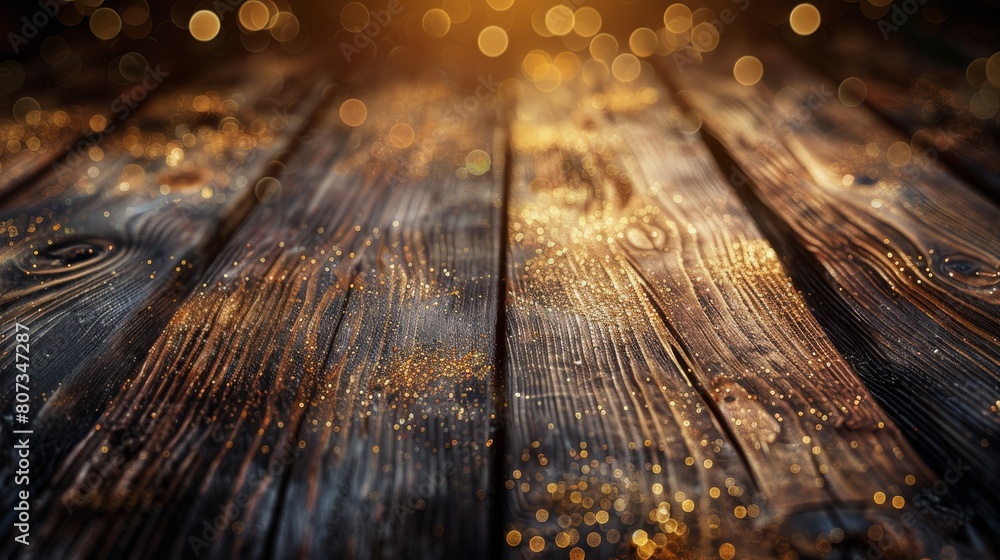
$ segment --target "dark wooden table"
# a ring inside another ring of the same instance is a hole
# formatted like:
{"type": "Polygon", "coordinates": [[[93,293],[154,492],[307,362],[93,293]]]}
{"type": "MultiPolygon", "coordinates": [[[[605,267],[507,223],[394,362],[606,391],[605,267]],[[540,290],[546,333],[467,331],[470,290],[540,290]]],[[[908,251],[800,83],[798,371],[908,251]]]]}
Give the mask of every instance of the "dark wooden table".
{"type": "MultiPolygon", "coordinates": [[[[480,100],[472,89],[434,78],[398,80],[375,76],[348,89],[321,66],[255,55],[225,71],[180,77],[123,117],[98,97],[45,98],[26,124],[3,116],[0,191],[0,372],[14,380],[16,323],[30,331],[32,546],[3,543],[4,557],[45,558],[748,558],[985,558],[997,554],[1000,525],[1000,246],[996,120],[970,117],[964,69],[920,53],[939,68],[935,80],[892,69],[894,52],[868,66],[862,49],[813,59],[762,45],[763,80],[750,87],[735,82],[726,52],[680,69],[667,58],[658,77],[590,85],[578,80],[547,94],[533,88],[480,100]],[[865,79],[866,103],[842,103],[838,86],[849,75],[865,79]],[[353,114],[348,98],[363,101],[368,116],[360,126],[347,126],[353,114]]],[[[5,453],[1,515],[7,530],[14,523],[13,458],[5,453]]],[[[2,432],[16,430],[13,382],[4,382],[2,432]]]]}

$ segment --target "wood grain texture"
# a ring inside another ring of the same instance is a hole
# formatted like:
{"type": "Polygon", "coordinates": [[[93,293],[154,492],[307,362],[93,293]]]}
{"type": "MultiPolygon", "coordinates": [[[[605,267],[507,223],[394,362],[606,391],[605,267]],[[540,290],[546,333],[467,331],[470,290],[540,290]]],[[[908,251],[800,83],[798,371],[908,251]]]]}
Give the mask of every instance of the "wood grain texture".
{"type": "Polygon", "coordinates": [[[340,124],[337,101],[278,178],[281,190],[256,209],[216,260],[199,289],[184,300],[135,374],[66,461],[47,496],[48,516],[39,557],[67,555],[100,558],[190,557],[247,558],[447,556],[482,557],[489,551],[492,382],[499,269],[499,223],[503,141],[492,118],[476,123],[446,119],[443,111],[459,98],[440,85],[397,84],[362,97],[369,105],[368,121],[353,132],[340,124]],[[454,163],[477,149],[493,160],[487,170],[472,156],[468,165],[454,163]]]}
{"type": "Polygon", "coordinates": [[[934,478],[823,332],[751,217],[720,174],[708,150],[693,133],[692,120],[658,87],[530,97],[519,106],[513,134],[510,230],[507,374],[509,410],[507,541],[527,557],[540,550],[558,556],[579,547],[587,556],[696,557],[735,553],[735,557],[865,555],[870,545],[869,528],[880,525],[901,556],[933,554],[952,541],[948,529],[925,517],[889,532],[897,512],[872,501],[877,492],[908,498],[907,475],[929,484],[934,478]]]}
{"type": "Polygon", "coordinates": [[[728,78],[731,59],[716,57],[710,65],[674,75],[673,80],[704,121],[704,128],[731,160],[730,175],[789,258],[789,266],[823,324],[871,390],[939,475],[953,478],[949,494],[923,506],[958,529],[986,523],[997,528],[996,495],[998,487],[997,409],[1000,363],[998,296],[1000,244],[994,225],[1000,221],[1000,211],[939,164],[913,154],[908,161],[900,156],[900,147],[908,141],[884,126],[867,107],[846,108],[834,97],[835,86],[780,51],[757,52],[765,66],[764,81],[749,89],[728,78]]]}
{"type": "MultiPolygon", "coordinates": [[[[255,183],[276,158],[294,139],[294,132],[318,101],[318,93],[299,86],[274,84],[272,72],[249,72],[241,81],[217,84],[230,89],[212,90],[213,82],[200,82],[170,91],[168,100],[154,101],[88,151],[90,156],[68,168],[49,170],[0,209],[1,220],[7,224],[0,253],[2,289],[0,312],[5,317],[0,367],[13,371],[13,347],[7,344],[17,321],[31,328],[33,348],[31,356],[32,425],[39,437],[36,443],[33,483],[43,488],[63,454],[76,443],[124,381],[130,378],[187,288],[185,282],[204,270],[217,248],[212,247],[238,223],[253,204],[255,183]],[[262,97],[247,100],[239,91],[252,86],[262,97]],[[275,122],[274,108],[283,108],[281,123],[275,122]]],[[[13,399],[13,384],[2,388],[4,403],[13,399]]],[[[1,419],[5,430],[11,426],[10,411],[1,419]]],[[[4,504],[13,499],[12,493],[5,493],[4,504]]],[[[13,481],[4,477],[4,488],[13,481]]]]}

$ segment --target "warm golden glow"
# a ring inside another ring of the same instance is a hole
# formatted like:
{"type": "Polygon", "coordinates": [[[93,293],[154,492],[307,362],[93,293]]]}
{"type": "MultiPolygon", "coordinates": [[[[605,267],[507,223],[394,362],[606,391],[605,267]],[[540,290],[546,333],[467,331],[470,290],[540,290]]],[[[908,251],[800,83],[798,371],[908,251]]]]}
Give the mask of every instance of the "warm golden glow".
{"type": "Polygon", "coordinates": [[[545,25],[547,30],[552,34],[558,36],[563,36],[571,32],[574,26],[574,14],[572,10],[566,6],[562,5],[557,5],[548,10],[545,16],[545,25]]]}
{"type": "Polygon", "coordinates": [[[650,56],[655,53],[658,43],[658,39],[654,31],[648,28],[642,27],[633,31],[629,39],[629,46],[631,50],[636,56],[645,58],[650,56]]]}
{"type": "Polygon", "coordinates": [[[109,8],[98,8],[91,16],[89,24],[90,28],[94,35],[101,39],[111,39],[118,35],[121,29],[122,22],[117,12],[109,8]]]}
{"type": "Polygon", "coordinates": [[[796,6],[791,12],[789,18],[789,22],[792,29],[796,34],[804,36],[810,35],[818,29],[821,22],[821,16],[819,10],[813,5],[808,3],[804,3],[796,6]]]}
{"type": "Polygon", "coordinates": [[[450,31],[451,21],[449,15],[443,10],[435,8],[425,12],[422,21],[422,26],[425,32],[432,37],[437,38],[444,37],[450,31]]]}
{"type": "Polygon", "coordinates": [[[360,32],[367,26],[370,21],[370,15],[369,11],[365,5],[359,2],[351,2],[343,6],[340,13],[341,23],[345,30],[354,33],[360,32]]]}
{"type": "Polygon", "coordinates": [[[600,31],[602,23],[602,18],[599,11],[593,8],[585,6],[577,10],[574,15],[574,25],[573,29],[575,33],[583,37],[591,37],[600,31]]]}
{"type": "Polygon", "coordinates": [[[241,26],[246,30],[251,32],[262,30],[266,28],[270,19],[270,13],[266,5],[257,0],[249,0],[240,7],[239,14],[239,21],[241,26]]]}
{"type": "Polygon", "coordinates": [[[690,28],[692,23],[692,12],[686,5],[677,3],[670,6],[665,10],[663,19],[667,30],[673,33],[682,33],[690,28]]]}
{"type": "Polygon", "coordinates": [[[339,113],[343,123],[349,126],[356,127],[364,123],[367,117],[367,106],[361,101],[357,99],[348,99],[341,105],[339,113]]]}
{"type": "Polygon", "coordinates": [[[215,38],[218,34],[221,27],[221,23],[217,15],[213,12],[209,10],[199,10],[192,15],[189,22],[189,30],[192,36],[199,41],[206,42],[215,38]]]}
{"type": "Polygon", "coordinates": [[[414,139],[414,132],[411,126],[405,123],[398,123],[393,125],[389,132],[388,139],[391,144],[398,148],[405,148],[410,146],[414,139]]]}
{"type": "Polygon", "coordinates": [[[488,26],[479,33],[478,42],[479,50],[485,55],[489,57],[497,57],[503,54],[506,50],[508,46],[508,37],[506,31],[502,28],[498,26],[488,26]]]}
{"type": "Polygon", "coordinates": [[[759,59],[753,56],[742,56],[735,64],[733,72],[737,81],[743,85],[750,86],[759,82],[763,75],[763,66],[759,59]]]}

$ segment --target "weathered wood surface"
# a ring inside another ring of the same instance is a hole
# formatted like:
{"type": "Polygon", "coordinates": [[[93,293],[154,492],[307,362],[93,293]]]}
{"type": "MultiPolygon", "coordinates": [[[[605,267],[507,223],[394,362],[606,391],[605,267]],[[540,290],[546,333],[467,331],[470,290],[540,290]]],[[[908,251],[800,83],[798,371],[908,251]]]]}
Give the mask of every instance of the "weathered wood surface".
{"type": "Polygon", "coordinates": [[[1000,282],[1000,242],[994,225],[1000,222],[1000,210],[936,162],[914,155],[906,162],[887,160],[890,147],[907,139],[886,128],[867,107],[847,108],[837,101],[833,84],[779,51],[759,53],[765,67],[764,81],[749,89],[728,78],[732,61],[720,56],[709,65],[672,76],[675,84],[685,90],[682,98],[704,118],[704,129],[731,161],[730,175],[771,233],[799,285],[807,292],[814,312],[873,393],[940,476],[960,475],[948,494],[924,506],[957,526],[983,522],[997,528],[996,502],[1000,457],[995,441],[998,428],[996,397],[1000,388],[1000,313],[997,287],[1000,282]],[[970,515],[967,506],[974,505],[977,515],[970,515]]]}
{"type": "Polygon", "coordinates": [[[46,520],[37,557],[72,556],[103,558],[187,557],[248,558],[317,556],[376,557],[420,555],[482,557],[490,551],[491,438],[500,202],[504,143],[490,117],[467,133],[467,123],[443,118],[454,100],[443,87],[399,84],[369,96],[369,121],[354,133],[344,129],[334,105],[277,179],[280,186],[252,215],[223,250],[194,293],[184,300],[139,368],[66,461],[45,495],[46,520]],[[458,178],[453,156],[479,150],[492,156],[491,170],[458,178]],[[396,123],[413,127],[420,141],[404,147],[396,123]],[[403,97],[410,100],[402,110],[389,107],[403,97]]]}
{"type": "MultiPolygon", "coordinates": [[[[35,483],[41,489],[63,455],[81,437],[141,361],[194,278],[213,260],[219,239],[224,239],[254,204],[254,185],[276,157],[295,140],[294,133],[318,102],[319,92],[297,85],[276,82],[271,72],[250,72],[237,80],[233,74],[169,89],[165,95],[117,126],[78,159],[64,159],[64,166],[52,168],[16,193],[0,210],[5,227],[0,255],[3,292],[0,296],[0,313],[30,327],[35,351],[31,354],[32,420],[39,437],[34,449],[35,483]],[[245,90],[257,92],[258,98],[246,97],[245,90]]],[[[13,371],[14,349],[5,343],[0,363],[4,371],[13,371]]],[[[14,384],[5,384],[0,391],[5,403],[13,399],[14,384]]],[[[2,340],[11,339],[15,321],[4,321],[2,340]]],[[[8,409],[1,420],[5,431],[13,420],[8,409]]],[[[15,497],[8,491],[2,500],[5,506],[15,497]]],[[[6,489],[13,481],[6,476],[2,483],[6,489]]]]}
{"type": "MultiPolygon", "coordinates": [[[[28,558],[567,557],[887,557],[989,557],[996,543],[998,365],[999,210],[940,164],[918,156],[885,160],[889,145],[910,142],[864,107],[846,109],[835,99],[835,86],[783,53],[764,53],[765,82],[749,89],[734,83],[724,53],[670,78],[693,113],[655,83],[527,93],[511,110],[511,138],[488,102],[455,112],[476,94],[437,83],[390,80],[372,64],[351,71],[372,90],[325,88],[313,61],[281,62],[288,80],[277,80],[261,60],[155,91],[148,103],[65,168],[28,157],[0,204],[0,314],[33,328],[35,530],[28,558]],[[355,130],[343,125],[337,109],[348,95],[367,102],[368,120],[355,130]],[[172,165],[170,145],[185,152],[172,165]]],[[[3,386],[2,430],[10,430],[11,387],[3,386]]],[[[8,331],[3,332],[0,369],[12,370],[8,331]]],[[[9,528],[12,494],[4,492],[0,516],[9,528]]]]}
{"type": "Polygon", "coordinates": [[[906,556],[936,555],[954,536],[925,518],[907,531],[888,531],[899,512],[872,502],[876,493],[910,498],[907,476],[929,485],[934,478],[834,347],[792,286],[775,253],[729,187],[697,135],[681,132],[692,124],[663,91],[648,87],[638,96],[624,88],[600,93],[605,110],[592,109],[593,96],[579,93],[522,102],[513,135],[510,229],[507,378],[509,406],[510,532],[520,551],[579,547],[598,556],[667,554],[682,557],[718,554],[732,546],[739,558],[756,558],[794,551],[800,555],[865,555],[870,545],[869,526],[886,526],[887,540],[906,556]]]}
{"type": "Polygon", "coordinates": [[[979,64],[974,71],[967,71],[972,59],[964,60],[964,66],[959,66],[937,53],[925,52],[901,36],[886,43],[859,34],[852,43],[818,53],[813,60],[839,81],[855,76],[865,83],[866,102],[910,136],[910,144],[928,159],[941,159],[975,186],[979,187],[995,199],[1000,199],[1000,130],[997,119],[973,112],[971,104],[976,103],[979,111],[987,111],[988,105],[980,97],[993,95],[1000,89],[987,83],[984,64],[979,64]],[[969,82],[970,77],[979,83],[985,94],[969,82]]]}

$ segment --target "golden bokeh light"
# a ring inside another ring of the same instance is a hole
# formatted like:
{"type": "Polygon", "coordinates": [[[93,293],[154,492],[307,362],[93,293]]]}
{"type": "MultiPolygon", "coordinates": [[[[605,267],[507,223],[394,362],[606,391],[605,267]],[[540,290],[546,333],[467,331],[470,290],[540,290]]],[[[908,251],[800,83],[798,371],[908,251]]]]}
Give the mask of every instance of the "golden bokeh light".
{"type": "Polygon", "coordinates": [[[974,93],[970,100],[969,106],[970,110],[975,117],[982,119],[990,119],[997,115],[1000,105],[1000,97],[992,91],[985,89],[974,93]]]}
{"type": "Polygon", "coordinates": [[[344,5],[340,13],[340,21],[344,29],[352,33],[356,33],[361,31],[370,23],[370,14],[368,8],[363,4],[359,2],[351,2],[344,5]]]}
{"type": "Polygon", "coordinates": [[[541,75],[543,66],[551,62],[551,58],[546,51],[536,49],[528,53],[524,58],[521,65],[523,75],[528,79],[535,80],[541,75]]]}
{"type": "Polygon", "coordinates": [[[545,15],[545,28],[552,34],[558,36],[566,35],[573,30],[575,21],[574,16],[574,12],[568,7],[564,5],[558,5],[549,9],[545,15]]]}
{"type": "Polygon", "coordinates": [[[395,147],[400,149],[409,147],[412,143],[414,139],[414,132],[411,126],[405,123],[396,123],[391,128],[388,135],[389,143],[395,147]]]}
{"type": "Polygon", "coordinates": [[[692,24],[692,11],[684,4],[677,3],[671,5],[665,10],[663,19],[666,29],[673,33],[682,33],[688,30],[692,24]]]}
{"type": "Polygon", "coordinates": [[[714,24],[707,22],[698,23],[692,30],[691,35],[692,46],[697,50],[704,53],[711,52],[718,46],[720,39],[718,28],[714,24]]]}
{"type": "Polygon", "coordinates": [[[447,12],[438,8],[427,10],[422,19],[422,26],[425,32],[432,37],[437,38],[444,37],[449,32],[451,25],[451,20],[447,12]]]}
{"type": "Polygon", "coordinates": [[[514,4],[514,0],[487,0],[489,6],[495,10],[500,11],[504,11],[510,8],[514,4]]]}
{"type": "Polygon", "coordinates": [[[534,81],[535,86],[540,90],[544,92],[551,92],[558,88],[562,81],[562,76],[557,66],[551,63],[546,62],[537,69],[534,81]]]}
{"type": "Polygon", "coordinates": [[[447,13],[452,23],[463,23],[469,18],[472,12],[472,5],[470,0],[443,0],[442,5],[443,10],[447,13]]]}
{"type": "Polygon", "coordinates": [[[895,142],[886,150],[886,158],[890,165],[894,167],[901,167],[910,161],[912,155],[912,151],[908,143],[904,142],[895,142]]]}
{"type": "Polygon", "coordinates": [[[620,81],[627,82],[631,82],[638,78],[641,70],[641,64],[637,57],[629,53],[624,53],[617,56],[614,60],[611,67],[613,76],[620,81]]]}
{"type": "Polygon", "coordinates": [[[241,6],[238,14],[241,27],[246,30],[252,32],[262,30],[266,28],[271,16],[269,11],[266,5],[258,0],[249,0],[241,6]]]}
{"type": "Polygon", "coordinates": [[[793,8],[789,16],[789,23],[793,31],[797,34],[803,36],[807,36],[812,34],[819,28],[821,21],[821,16],[819,11],[814,5],[807,3],[802,3],[793,8]]]}
{"type": "Polygon", "coordinates": [[[91,30],[96,37],[107,40],[113,38],[118,35],[122,26],[122,22],[117,12],[109,8],[99,8],[93,12],[90,18],[89,25],[91,30]]]}
{"type": "Polygon", "coordinates": [[[591,7],[586,6],[578,9],[574,14],[574,22],[573,29],[576,34],[582,37],[591,37],[598,33],[602,25],[602,18],[599,11],[591,7]]]}
{"type": "Polygon", "coordinates": [[[986,79],[994,86],[1000,87],[1000,52],[996,52],[990,57],[986,63],[985,68],[986,79]]]}
{"type": "Polygon", "coordinates": [[[747,86],[753,85],[760,81],[763,75],[763,66],[760,60],[753,56],[748,55],[742,57],[735,62],[733,71],[735,79],[741,84],[747,86]]]}
{"type": "Polygon", "coordinates": [[[480,149],[470,151],[465,158],[465,166],[469,174],[476,176],[482,176],[490,170],[492,162],[488,153],[480,149]]]}
{"type": "Polygon", "coordinates": [[[221,23],[218,16],[213,12],[209,10],[199,10],[191,16],[188,27],[191,34],[196,40],[204,42],[210,41],[217,36],[221,28],[221,23]]]}
{"type": "Polygon", "coordinates": [[[970,62],[966,71],[966,79],[971,86],[977,88],[981,88],[987,79],[986,70],[988,63],[988,58],[978,58],[970,62]]]}
{"type": "Polygon", "coordinates": [[[579,57],[574,53],[569,51],[565,51],[560,53],[553,59],[553,63],[558,69],[563,80],[570,80],[574,78],[579,74],[581,67],[581,63],[579,57]]]}
{"type": "Polygon", "coordinates": [[[658,39],[655,32],[652,29],[641,27],[632,32],[629,39],[629,46],[631,51],[638,57],[644,58],[653,55],[656,51],[658,43],[658,39]]]}
{"type": "Polygon", "coordinates": [[[506,50],[508,46],[508,37],[506,31],[502,28],[498,26],[488,26],[481,31],[478,38],[478,46],[480,51],[485,55],[489,57],[497,57],[503,54],[506,50]]]}
{"type": "Polygon", "coordinates": [[[838,89],[838,99],[846,106],[851,107],[855,107],[863,103],[867,95],[867,87],[864,81],[856,77],[849,77],[842,81],[838,89]]]}
{"type": "Polygon", "coordinates": [[[41,112],[41,107],[37,100],[31,97],[23,97],[15,102],[12,109],[13,114],[16,120],[25,123],[31,120],[32,113],[41,112]]]}
{"type": "Polygon", "coordinates": [[[276,15],[269,30],[272,37],[280,42],[289,42],[295,39],[299,34],[301,27],[298,18],[290,12],[283,11],[276,15]]]}
{"type": "Polygon", "coordinates": [[[618,52],[618,42],[612,35],[605,33],[600,33],[591,40],[589,48],[590,55],[594,58],[606,62],[611,62],[618,52]]]}
{"type": "Polygon", "coordinates": [[[365,103],[357,99],[352,98],[343,102],[340,108],[339,113],[341,119],[344,124],[353,127],[359,126],[365,122],[368,112],[365,103]]]}

